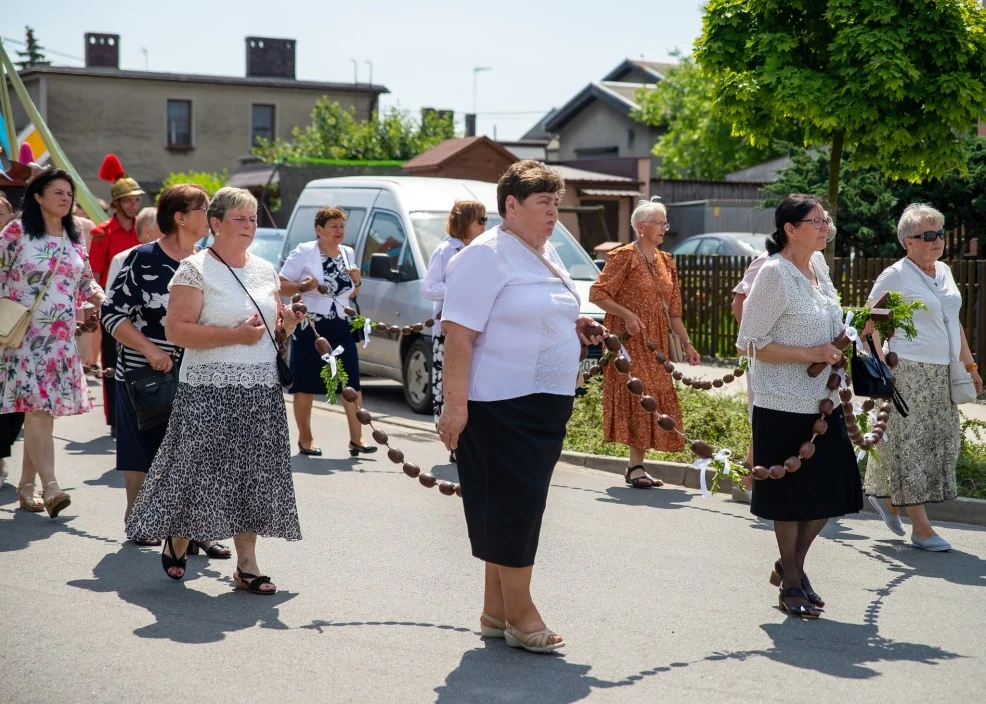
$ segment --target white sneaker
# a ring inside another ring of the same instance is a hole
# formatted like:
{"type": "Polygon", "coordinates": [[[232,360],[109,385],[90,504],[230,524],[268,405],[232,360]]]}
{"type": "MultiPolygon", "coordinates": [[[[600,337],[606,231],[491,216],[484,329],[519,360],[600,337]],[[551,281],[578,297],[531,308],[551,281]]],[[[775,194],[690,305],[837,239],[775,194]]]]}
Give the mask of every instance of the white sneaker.
{"type": "Polygon", "coordinates": [[[888,528],[895,534],[902,537],[905,535],[905,530],[901,522],[899,515],[895,515],[889,512],[884,499],[871,495],[867,497],[871,505],[879,514],[888,528]]]}
{"type": "Polygon", "coordinates": [[[732,488],[732,498],[736,501],[747,504],[751,504],[752,500],[752,493],[744,488],[740,485],[734,485],[732,488]]]}

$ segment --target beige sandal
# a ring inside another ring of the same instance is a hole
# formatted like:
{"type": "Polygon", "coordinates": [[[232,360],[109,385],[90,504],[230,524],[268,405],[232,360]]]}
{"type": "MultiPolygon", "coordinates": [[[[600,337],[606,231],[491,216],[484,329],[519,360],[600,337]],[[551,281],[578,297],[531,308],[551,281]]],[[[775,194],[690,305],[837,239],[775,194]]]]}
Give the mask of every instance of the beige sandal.
{"type": "Polygon", "coordinates": [[[482,637],[489,638],[504,638],[504,632],[507,626],[506,622],[491,616],[485,612],[481,613],[480,629],[482,637]],[[484,619],[495,626],[488,626],[483,623],[484,619]]]}
{"type": "Polygon", "coordinates": [[[18,487],[18,496],[20,508],[29,512],[41,512],[45,510],[44,504],[36,495],[36,486],[32,483],[30,484],[23,484],[18,487]],[[30,488],[30,495],[26,495],[23,491],[24,488],[30,488]]]}
{"type": "MultiPolygon", "coordinates": [[[[69,506],[71,502],[70,496],[63,491],[59,490],[56,494],[49,498],[44,500],[44,507],[51,518],[56,518],[60,512],[69,506]]],[[[52,485],[57,485],[57,481],[51,481],[44,486],[46,488],[52,485]]]]}
{"type": "Polygon", "coordinates": [[[562,648],[565,644],[564,640],[558,643],[552,644],[548,642],[551,637],[559,635],[547,628],[533,633],[524,633],[514,628],[507,623],[504,635],[507,645],[514,648],[522,648],[533,653],[547,653],[562,648]]]}

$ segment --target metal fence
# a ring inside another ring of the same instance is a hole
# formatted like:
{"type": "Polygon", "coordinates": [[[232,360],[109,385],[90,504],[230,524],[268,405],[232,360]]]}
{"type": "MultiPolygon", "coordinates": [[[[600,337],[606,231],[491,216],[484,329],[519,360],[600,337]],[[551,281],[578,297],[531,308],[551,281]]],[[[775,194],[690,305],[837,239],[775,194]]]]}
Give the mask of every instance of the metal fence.
{"type": "MultiPolygon", "coordinates": [[[[683,308],[683,320],[696,349],[704,356],[736,358],[735,342],[739,327],[731,311],[732,289],[740,282],[753,257],[740,257],[685,255],[676,257],[683,308]]],[[[945,262],[950,266],[963,301],[960,317],[977,363],[983,366],[986,349],[986,260],[952,260],[945,262]]],[[[835,258],[831,270],[833,284],[841,296],[843,305],[856,307],[864,304],[875,280],[883,270],[897,260],[892,258],[835,258]]]]}

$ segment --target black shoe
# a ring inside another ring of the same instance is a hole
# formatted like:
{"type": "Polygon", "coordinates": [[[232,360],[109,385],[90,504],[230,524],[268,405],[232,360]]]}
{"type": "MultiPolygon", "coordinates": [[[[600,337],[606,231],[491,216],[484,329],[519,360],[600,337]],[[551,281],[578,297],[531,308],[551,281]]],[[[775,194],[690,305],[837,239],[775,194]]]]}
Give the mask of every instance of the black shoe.
{"type": "Polygon", "coordinates": [[[363,454],[371,454],[377,452],[378,448],[375,446],[366,446],[352,442],[349,442],[349,452],[351,457],[355,457],[362,453],[363,454]]]}
{"type": "Polygon", "coordinates": [[[455,450],[451,450],[453,451],[450,451],[449,462],[452,464],[456,464],[457,462],[456,454],[455,450]]]}
{"type": "Polygon", "coordinates": [[[231,559],[232,553],[228,547],[220,543],[215,543],[207,548],[203,542],[190,540],[186,554],[191,555],[198,555],[201,550],[208,557],[214,559],[231,559]]]}
{"type": "Polygon", "coordinates": [[[311,456],[322,456],[323,452],[320,448],[304,448],[300,442],[297,444],[302,455],[311,456]]]}
{"type": "Polygon", "coordinates": [[[111,438],[116,438],[117,436],[117,430],[115,425],[110,427],[110,432],[111,438]]]}
{"type": "Polygon", "coordinates": [[[187,563],[185,555],[180,558],[174,557],[175,553],[171,536],[168,536],[165,542],[165,548],[169,554],[166,554],[163,550],[161,557],[163,567],[167,575],[172,579],[177,581],[183,578],[187,563]],[[180,576],[172,576],[167,570],[178,567],[184,570],[180,576]]]}

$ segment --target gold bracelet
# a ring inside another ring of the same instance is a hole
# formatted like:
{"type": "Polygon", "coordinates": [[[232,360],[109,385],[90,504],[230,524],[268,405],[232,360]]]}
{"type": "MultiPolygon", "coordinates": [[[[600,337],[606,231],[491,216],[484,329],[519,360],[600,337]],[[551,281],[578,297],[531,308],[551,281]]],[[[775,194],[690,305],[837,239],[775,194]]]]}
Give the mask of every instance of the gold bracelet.
{"type": "Polygon", "coordinates": [[[974,363],[970,363],[972,364],[967,364],[965,367],[967,372],[970,372],[978,370],[978,364],[974,363]]]}

